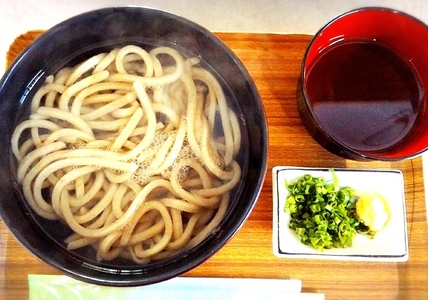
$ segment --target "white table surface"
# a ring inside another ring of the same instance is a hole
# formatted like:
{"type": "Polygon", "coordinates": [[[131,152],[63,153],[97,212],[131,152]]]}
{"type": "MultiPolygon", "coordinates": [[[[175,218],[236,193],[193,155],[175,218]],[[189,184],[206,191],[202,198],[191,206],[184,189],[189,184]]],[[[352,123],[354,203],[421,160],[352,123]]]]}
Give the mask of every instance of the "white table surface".
{"type": "MultiPolygon", "coordinates": [[[[322,26],[332,18],[351,9],[367,6],[379,6],[393,8],[410,14],[428,24],[428,0],[126,0],[76,0],[70,1],[48,0],[0,0],[0,66],[5,66],[6,53],[14,39],[21,34],[34,29],[47,29],[68,18],[87,11],[104,7],[134,5],[150,7],[168,11],[186,18],[199,24],[212,31],[223,32],[259,32],[282,33],[303,33],[314,34],[322,26]]],[[[428,165],[428,154],[423,156],[424,165],[428,165]]],[[[428,190],[428,180],[425,180],[425,190],[428,190]]],[[[1,76],[4,69],[0,67],[1,76]]]]}

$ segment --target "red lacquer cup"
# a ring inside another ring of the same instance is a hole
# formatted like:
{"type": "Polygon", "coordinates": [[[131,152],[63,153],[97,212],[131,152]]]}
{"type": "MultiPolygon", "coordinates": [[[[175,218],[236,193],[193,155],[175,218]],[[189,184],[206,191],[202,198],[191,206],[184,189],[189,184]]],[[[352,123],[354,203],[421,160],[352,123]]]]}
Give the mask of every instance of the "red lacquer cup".
{"type": "Polygon", "coordinates": [[[335,154],[344,158],[356,160],[375,160],[392,161],[415,157],[425,151],[428,146],[428,116],[426,87],[428,87],[428,26],[410,15],[398,11],[385,8],[362,8],[348,12],[337,17],[324,26],[314,37],[309,46],[304,57],[299,83],[297,100],[299,112],[303,123],[313,138],[326,149],[335,154]]]}

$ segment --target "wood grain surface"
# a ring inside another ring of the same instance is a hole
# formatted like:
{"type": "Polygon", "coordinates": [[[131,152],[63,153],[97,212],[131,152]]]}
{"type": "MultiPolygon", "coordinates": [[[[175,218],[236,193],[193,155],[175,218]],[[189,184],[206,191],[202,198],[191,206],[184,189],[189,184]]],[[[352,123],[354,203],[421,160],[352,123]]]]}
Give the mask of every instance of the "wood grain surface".
{"type": "MultiPolygon", "coordinates": [[[[249,34],[237,33],[218,33],[217,36],[227,44],[243,62],[258,87],[266,113],[269,130],[268,172],[258,201],[252,213],[241,229],[229,243],[210,259],[184,276],[207,277],[284,278],[302,279],[303,292],[324,293],[327,300],[342,299],[428,299],[428,262],[427,221],[423,180],[422,159],[418,158],[399,162],[358,162],[342,159],[326,151],[315,142],[306,131],[299,117],[296,106],[296,89],[302,58],[312,36],[305,35],[249,34]],[[409,261],[402,263],[356,262],[276,258],[272,250],[272,167],[279,165],[287,166],[401,169],[404,173],[409,245],[409,261]]],[[[34,257],[18,243],[0,221],[0,299],[28,299],[28,274],[60,274],[34,257]]],[[[42,31],[35,31],[23,35],[14,42],[7,55],[8,64],[12,62],[16,55],[42,31]]]]}

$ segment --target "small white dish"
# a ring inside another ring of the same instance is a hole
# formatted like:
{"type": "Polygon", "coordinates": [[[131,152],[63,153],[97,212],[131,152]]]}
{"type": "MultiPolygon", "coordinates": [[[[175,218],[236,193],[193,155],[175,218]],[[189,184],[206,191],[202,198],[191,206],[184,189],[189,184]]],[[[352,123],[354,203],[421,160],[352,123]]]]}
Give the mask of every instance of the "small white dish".
{"type": "Polygon", "coordinates": [[[390,218],[383,229],[372,238],[359,233],[354,239],[352,247],[326,249],[322,252],[301,243],[299,238],[294,231],[289,228],[290,215],[283,211],[288,193],[285,182],[292,183],[307,173],[317,177],[323,176],[327,180],[332,180],[332,176],[328,168],[309,168],[278,166],[272,169],[273,181],[273,250],[276,257],[298,258],[331,259],[339,260],[370,261],[403,262],[408,260],[408,243],[403,173],[399,170],[374,170],[352,169],[333,169],[339,181],[339,187],[348,186],[354,188],[359,196],[364,191],[374,191],[384,196],[388,203],[391,213],[390,218]]]}

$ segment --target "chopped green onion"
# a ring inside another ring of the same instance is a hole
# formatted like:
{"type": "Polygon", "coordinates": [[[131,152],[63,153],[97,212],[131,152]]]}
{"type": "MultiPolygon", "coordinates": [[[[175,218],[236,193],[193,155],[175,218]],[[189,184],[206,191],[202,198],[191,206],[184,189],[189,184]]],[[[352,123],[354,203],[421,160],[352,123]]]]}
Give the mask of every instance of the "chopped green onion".
{"type": "Polygon", "coordinates": [[[306,174],[292,184],[286,182],[286,187],[289,193],[284,209],[285,212],[291,215],[289,226],[300,238],[301,242],[307,245],[311,245],[316,249],[320,251],[334,247],[339,248],[350,247],[356,234],[368,230],[364,226],[358,219],[355,210],[356,193],[354,188],[348,187],[339,187],[339,181],[333,169],[328,169],[332,175],[332,181],[327,181],[322,177],[314,177],[310,174],[306,174]]]}

